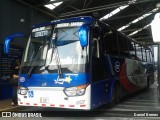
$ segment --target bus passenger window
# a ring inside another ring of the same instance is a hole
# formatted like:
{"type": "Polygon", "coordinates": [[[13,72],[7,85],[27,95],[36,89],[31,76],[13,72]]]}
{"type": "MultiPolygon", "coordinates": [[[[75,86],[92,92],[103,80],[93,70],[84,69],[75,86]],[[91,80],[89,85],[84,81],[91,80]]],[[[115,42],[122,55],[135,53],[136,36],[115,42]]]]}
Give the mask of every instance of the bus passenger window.
{"type": "Polygon", "coordinates": [[[146,55],[146,51],[144,47],[142,48],[143,60],[144,61],[148,60],[147,59],[146,55]]]}
{"type": "Polygon", "coordinates": [[[130,57],[128,49],[128,40],[122,36],[118,35],[117,34],[118,38],[118,44],[119,42],[118,46],[119,45],[118,49],[119,47],[119,55],[120,57],[129,58],[130,57]]]}
{"type": "Polygon", "coordinates": [[[94,39],[92,43],[92,56],[93,56],[97,58],[99,58],[99,47],[98,40],[96,39],[94,39]]]}
{"type": "Polygon", "coordinates": [[[153,62],[153,58],[152,53],[149,49],[150,62],[153,62]]]}
{"type": "Polygon", "coordinates": [[[147,48],[146,52],[147,56],[147,61],[150,62],[150,52],[147,48]]]}
{"type": "Polygon", "coordinates": [[[137,60],[141,60],[142,62],[142,49],[140,45],[138,44],[136,44],[136,52],[137,60]]]}
{"type": "Polygon", "coordinates": [[[111,33],[107,33],[109,34],[103,36],[103,46],[104,52],[110,55],[117,56],[118,54],[118,41],[116,36],[118,35],[115,33],[109,32],[111,33]]]}
{"type": "Polygon", "coordinates": [[[135,46],[135,42],[133,41],[128,41],[128,45],[130,57],[132,59],[136,59],[136,55],[135,50],[136,49],[135,46]]]}

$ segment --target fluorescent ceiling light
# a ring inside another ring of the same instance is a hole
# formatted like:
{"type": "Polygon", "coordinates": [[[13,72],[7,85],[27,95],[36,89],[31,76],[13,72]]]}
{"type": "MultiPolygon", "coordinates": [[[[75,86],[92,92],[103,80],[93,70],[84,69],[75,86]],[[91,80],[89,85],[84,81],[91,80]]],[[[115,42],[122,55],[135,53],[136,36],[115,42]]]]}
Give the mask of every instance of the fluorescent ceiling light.
{"type": "Polygon", "coordinates": [[[51,4],[47,4],[49,5],[43,5],[46,7],[52,10],[56,7],[51,4]]]}
{"type": "Polygon", "coordinates": [[[154,9],[148,13],[143,15],[140,17],[128,23],[128,24],[117,29],[119,31],[121,31],[125,29],[131,25],[132,24],[136,23],[141,20],[152,14],[152,13],[157,11],[159,8],[156,8],[154,9]]]}
{"type": "Polygon", "coordinates": [[[132,21],[131,23],[135,23],[143,19],[152,14],[153,13],[147,13],[149,14],[145,14],[138,18],[132,21]]]}
{"type": "Polygon", "coordinates": [[[109,18],[116,14],[122,10],[128,7],[130,5],[124,5],[126,6],[122,6],[114,10],[110,13],[101,18],[100,19],[100,20],[104,20],[109,18]]]}
{"type": "Polygon", "coordinates": [[[140,28],[140,29],[129,34],[128,36],[132,36],[143,30],[147,28],[151,25],[151,23],[147,25],[142,28],[140,28]]]}
{"type": "MultiPolygon", "coordinates": [[[[43,5],[46,7],[50,9],[51,10],[55,9],[56,7],[63,3],[63,0],[62,2],[58,2],[51,4],[43,5]]],[[[56,1],[54,0],[50,0],[50,2],[52,1],[56,1]]]]}
{"type": "Polygon", "coordinates": [[[133,1],[129,1],[128,4],[128,5],[121,6],[118,8],[114,10],[108,14],[99,19],[100,20],[105,20],[111,17],[119,12],[124,9],[128,7],[129,7],[129,5],[134,3],[138,0],[131,0],[133,1]]]}

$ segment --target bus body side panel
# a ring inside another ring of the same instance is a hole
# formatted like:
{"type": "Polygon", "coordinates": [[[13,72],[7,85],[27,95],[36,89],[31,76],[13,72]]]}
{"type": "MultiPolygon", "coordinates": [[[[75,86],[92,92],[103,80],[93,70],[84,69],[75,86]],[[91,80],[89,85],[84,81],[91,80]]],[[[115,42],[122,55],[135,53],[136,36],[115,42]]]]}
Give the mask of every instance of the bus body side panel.
{"type": "Polygon", "coordinates": [[[120,78],[120,82],[122,86],[128,94],[131,93],[132,93],[141,89],[145,88],[147,84],[147,74],[145,73],[145,69],[142,62],[140,61],[133,60],[129,59],[126,59],[124,63],[121,65],[120,78]]]}
{"type": "Polygon", "coordinates": [[[99,106],[112,101],[112,93],[115,83],[115,82],[119,82],[119,84],[121,88],[122,94],[121,92],[122,97],[129,94],[139,90],[145,88],[147,84],[147,76],[145,72],[145,68],[143,66],[141,61],[136,61],[136,60],[120,58],[107,55],[105,59],[106,67],[107,72],[106,73],[109,77],[103,80],[100,80],[92,83],[91,88],[91,104],[92,108],[95,108],[99,106]]]}
{"type": "Polygon", "coordinates": [[[147,76],[149,81],[149,85],[152,85],[154,82],[154,78],[155,80],[154,75],[154,63],[152,62],[153,63],[148,63],[146,66],[146,70],[147,68],[146,73],[149,75],[147,76]]]}
{"type": "Polygon", "coordinates": [[[124,93],[122,93],[122,97],[123,96],[127,94],[132,93],[138,90],[145,88],[147,84],[147,74],[145,72],[145,67],[143,66],[143,62],[136,60],[122,58],[110,56],[108,55],[106,59],[106,63],[108,62],[107,68],[110,72],[111,79],[112,77],[115,81],[118,80],[119,80],[122,90],[123,88],[124,93]]]}
{"type": "Polygon", "coordinates": [[[92,92],[91,97],[91,107],[92,109],[107,103],[111,102],[112,98],[112,93],[111,95],[113,84],[114,84],[114,80],[111,80],[107,79],[109,80],[104,80],[97,82],[93,83],[91,86],[91,94],[92,92]]]}

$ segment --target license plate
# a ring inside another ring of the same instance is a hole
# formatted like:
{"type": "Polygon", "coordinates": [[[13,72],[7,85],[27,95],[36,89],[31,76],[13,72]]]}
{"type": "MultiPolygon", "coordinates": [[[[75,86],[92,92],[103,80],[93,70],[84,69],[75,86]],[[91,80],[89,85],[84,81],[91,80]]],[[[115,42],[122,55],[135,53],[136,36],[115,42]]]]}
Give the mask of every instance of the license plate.
{"type": "Polygon", "coordinates": [[[41,97],[40,99],[40,103],[48,103],[49,101],[50,100],[46,97],[41,97]]]}

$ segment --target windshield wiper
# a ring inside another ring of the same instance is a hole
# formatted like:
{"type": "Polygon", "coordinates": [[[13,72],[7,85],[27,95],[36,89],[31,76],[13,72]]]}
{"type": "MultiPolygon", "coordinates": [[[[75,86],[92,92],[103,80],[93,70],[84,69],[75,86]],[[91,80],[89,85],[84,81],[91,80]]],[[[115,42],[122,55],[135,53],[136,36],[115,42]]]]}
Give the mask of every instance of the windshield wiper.
{"type": "Polygon", "coordinates": [[[35,57],[32,61],[31,65],[28,71],[27,75],[29,78],[34,67],[34,63],[40,54],[40,52],[43,47],[44,46],[40,46],[38,51],[35,57]]]}
{"type": "Polygon", "coordinates": [[[55,56],[55,58],[57,66],[58,70],[57,68],[59,77],[60,78],[64,77],[62,75],[62,73],[60,61],[58,50],[56,46],[54,45],[53,45],[55,56]]]}

